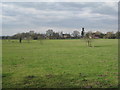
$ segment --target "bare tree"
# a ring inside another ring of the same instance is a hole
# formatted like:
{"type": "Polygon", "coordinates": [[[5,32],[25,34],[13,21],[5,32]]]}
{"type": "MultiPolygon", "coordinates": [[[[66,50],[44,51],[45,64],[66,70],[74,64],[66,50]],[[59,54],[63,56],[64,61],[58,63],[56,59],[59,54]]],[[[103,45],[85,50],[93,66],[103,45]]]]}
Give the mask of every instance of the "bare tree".
{"type": "Polygon", "coordinates": [[[30,34],[28,37],[27,35],[27,40],[29,44],[31,39],[31,38],[30,34]]]}
{"type": "Polygon", "coordinates": [[[89,33],[88,31],[84,37],[84,39],[87,43],[87,45],[88,47],[92,47],[92,42],[94,38],[94,36],[93,36],[91,31],[89,31],[89,33]]]}
{"type": "Polygon", "coordinates": [[[44,44],[43,43],[44,36],[41,34],[38,35],[38,39],[40,42],[40,44],[44,44]]]}

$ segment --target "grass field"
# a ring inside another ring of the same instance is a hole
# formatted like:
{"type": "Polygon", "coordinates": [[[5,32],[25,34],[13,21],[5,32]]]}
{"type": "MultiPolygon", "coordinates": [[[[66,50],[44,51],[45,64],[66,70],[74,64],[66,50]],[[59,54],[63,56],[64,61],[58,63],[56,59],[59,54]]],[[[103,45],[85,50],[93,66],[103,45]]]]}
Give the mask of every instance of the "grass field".
{"type": "Polygon", "coordinates": [[[113,88],[118,87],[118,40],[116,39],[97,39],[93,41],[93,43],[95,47],[87,47],[85,42],[82,40],[46,40],[42,41],[42,45],[40,41],[34,40],[29,43],[26,41],[22,41],[24,42],[20,44],[17,40],[8,41],[3,39],[2,46],[3,44],[2,49],[3,49],[2,53],[3,55],[2,60],[3,68],[3,76],[2,74],[3,82],[3,88],[113,88]]]}

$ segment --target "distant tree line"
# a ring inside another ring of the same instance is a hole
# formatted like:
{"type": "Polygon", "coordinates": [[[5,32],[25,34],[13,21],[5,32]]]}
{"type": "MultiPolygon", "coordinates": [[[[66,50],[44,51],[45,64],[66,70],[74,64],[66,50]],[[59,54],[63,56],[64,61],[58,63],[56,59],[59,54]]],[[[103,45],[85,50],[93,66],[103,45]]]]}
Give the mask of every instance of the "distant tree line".
{"type": "MultiPolygon", "coordinates": [[[[79,39],[83,37],[83,35],[84,27],[82,31],[81,32],[80,34],[80,32],[76,30],[71,33],[73,34],[60,32],[55,32],[51,29],[47,30],[45,34],[36,33],[33,31],[28,32],[24,33],[18,33],[12,36],[4,36],[0,37],[2,39],[21,39],[19,38],[24,39],[25,39],[29,41],[30,40],[32,39],[35,40],[41,39],[39,40],[44,39],[79,39]]],[[[115,33],[111,32],[103,33],[99,31],[94,32],[88,31],[90,32],[85,32],[85,35],[84,36],[90,35],[91,33],[92,37],[93,37],[97,39],[101,38],[108,39],[120,39],[120,32],[118,31],[115,33]]]]}

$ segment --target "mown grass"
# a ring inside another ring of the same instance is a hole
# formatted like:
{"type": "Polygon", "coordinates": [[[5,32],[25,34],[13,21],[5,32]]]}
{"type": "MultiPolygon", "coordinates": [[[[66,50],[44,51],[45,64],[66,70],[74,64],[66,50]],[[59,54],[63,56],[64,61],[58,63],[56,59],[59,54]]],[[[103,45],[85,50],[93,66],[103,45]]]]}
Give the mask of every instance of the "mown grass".
{"type": "Polygon", "coordinates": [[[3,57],[2,55],[3,73],[2,75],[3,79],[3,88],[117,88],[118,86],[118,40],[116,39],[97,39],[93,41],[94,47],[87,47],[85,42],[82,40],[45,40],[41,42],[41,41],[34,40],[29,43],[28,42],[24,40],[23,43],[19,43],[17,40],[13,40],[7,41],[8,40],[3,40],[2,46],[3,52],[2,50],[3,57]]]}

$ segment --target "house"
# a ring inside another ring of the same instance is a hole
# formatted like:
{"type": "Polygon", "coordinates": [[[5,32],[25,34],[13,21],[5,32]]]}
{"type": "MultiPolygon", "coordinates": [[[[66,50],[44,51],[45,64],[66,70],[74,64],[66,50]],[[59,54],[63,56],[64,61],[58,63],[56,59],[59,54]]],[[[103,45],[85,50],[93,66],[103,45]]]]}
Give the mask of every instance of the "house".
{"type": "Polygon", "coordinates": [[[32,35],[34,34],[34,31],[29,31],[29,34],[32,35]]]}
{"type": "Polygon", "coordinates": [[[62,36],[64,39],[71,38],[71,35],[69,34],[62,34],[62,36]]]}

